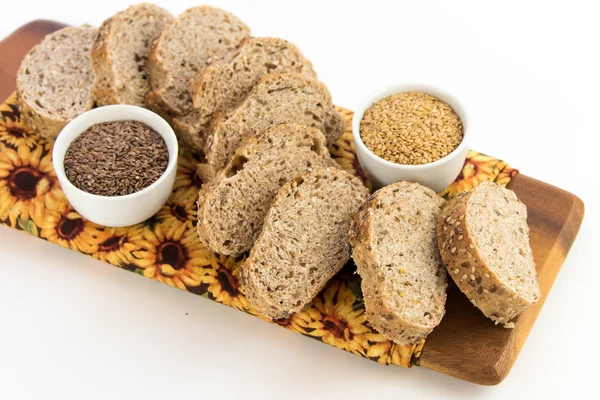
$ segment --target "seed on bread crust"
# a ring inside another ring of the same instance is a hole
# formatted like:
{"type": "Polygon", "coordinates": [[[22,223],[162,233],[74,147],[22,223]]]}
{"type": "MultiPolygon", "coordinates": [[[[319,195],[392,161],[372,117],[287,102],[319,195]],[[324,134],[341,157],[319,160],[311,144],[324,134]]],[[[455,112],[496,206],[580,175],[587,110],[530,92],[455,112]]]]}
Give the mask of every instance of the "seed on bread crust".
{"type": "Polygon", "coordinates": [[[516,197],[514,193],[494,183],[482,182],[473,191],[459,194],[445,204],[438,220],[438,244],[443,261],[450,272],[460,267],[468,269],[459,280],[457,274],[449,274],[454,278],[457,285],[482,312],[496,323],[509,327],[515,326],[510,321],[540,299],[540,291],[528,237],[526,219],[527,215],[526,208],[516,197]],[[451,226],[461,232],[457,237],[459,250],[446,244],[451,236],[445,226],[451,226]]]}

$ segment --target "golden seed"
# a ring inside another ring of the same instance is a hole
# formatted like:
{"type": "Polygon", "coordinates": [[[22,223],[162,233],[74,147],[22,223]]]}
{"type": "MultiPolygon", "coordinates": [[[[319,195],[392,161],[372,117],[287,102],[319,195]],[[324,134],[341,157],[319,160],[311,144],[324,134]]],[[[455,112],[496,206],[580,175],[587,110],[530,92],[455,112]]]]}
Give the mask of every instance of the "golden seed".
{"type": "Polygon", "coordinates": [[[425,164],[438,160],[453,151],[461,143],[463,136],[463,126],[461,120],[449,105],[428,94],[415,92],[406,92],[390,96],[374,104],[365,111],[360,128],[360,134],[364,144],[377,155],[389,161],[405,164],[425,164]]]}

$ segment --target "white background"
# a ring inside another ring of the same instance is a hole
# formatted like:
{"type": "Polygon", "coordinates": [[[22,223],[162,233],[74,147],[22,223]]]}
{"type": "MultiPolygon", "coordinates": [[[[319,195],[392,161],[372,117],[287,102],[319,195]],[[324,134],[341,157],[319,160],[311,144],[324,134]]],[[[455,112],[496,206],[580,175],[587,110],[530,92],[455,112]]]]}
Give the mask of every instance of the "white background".
{"type": "MultiPolygon", "coordinates": [[[[93,399],[258,398],[271,397],[294,398],[520,398],[590,396],[583,391],[596,388],[598,351],[593,319],[597,318],[599,211],[597,197],[598,177],[599,61],[600,15],[591,3],[564,2],[561,6],[545,2],[423,2],[415,1],[336,3],[323,0],[294,2],[214,1],[210,3],[234,12],[251,27],[255,36],[278,36],[295,42],[313,62],[337,104],[353,109],[372,90],[394,81],[417,80],[442,86],[462,100],[469,115],[472,141],[470,147],[505,159],[524,173],[577,194],[586,203],[586,216],[578,238],[509,377],[498,387],[479,387],[421,368],[384,367],[293,333],[215,303],[157,283],[0,226],[0,399],[93,399]]],[[[90,23],[96,25],[129,2],[108,0],[78,2],[13,0],[1,3],[0,38],[32,19],[53,19],[72,24],[90,23]]],[[[192,1],[162,1],[174,15],[197,3],[192,1]]]]}

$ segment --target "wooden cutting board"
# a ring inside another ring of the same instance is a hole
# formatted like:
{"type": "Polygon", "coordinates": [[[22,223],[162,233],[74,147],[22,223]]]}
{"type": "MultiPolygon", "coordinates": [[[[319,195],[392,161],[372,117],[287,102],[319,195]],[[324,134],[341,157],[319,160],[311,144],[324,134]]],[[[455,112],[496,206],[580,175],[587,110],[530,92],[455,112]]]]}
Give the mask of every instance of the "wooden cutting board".
{"type": "MultiPolygon", "coordinates": [[[[546,299],[570,248],[576,237],[584,215],[584,206],[581,200],[572,194],[518,173],[508,185],[528,207],[531,244],[538,273],[542,296],[541,301],[526,311],[518,318],[514,329],[506,329],[495,326],[487,319],[452,285],[448,293],[447,312],[442,322],[426,340],[419,361],[419,365],[471,382],[486,385],[496,385],[506,377],[515,361],[546,299]]],[[[25,54],[47,34],[66,25],[50,21],[38,20],[23,26],[0,43],[0,99],[6,99],[15,89],[15,76],[20,63],[25,54]]],[[[510,155],[500,155],[508,159],[510,155]]]]}

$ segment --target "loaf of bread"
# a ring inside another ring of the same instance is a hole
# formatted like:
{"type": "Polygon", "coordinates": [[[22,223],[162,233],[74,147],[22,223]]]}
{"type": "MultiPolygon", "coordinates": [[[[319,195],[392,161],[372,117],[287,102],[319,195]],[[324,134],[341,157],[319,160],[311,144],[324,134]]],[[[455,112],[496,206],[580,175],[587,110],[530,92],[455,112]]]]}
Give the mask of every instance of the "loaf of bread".
{"type": "Polygon", "coordinates": [[[437,246],[436,228],[442,200],[430,189],[416,183],[399,182],[383,188],[374,193],[354,217],[350,232],[350,241],[352,245],[352,255],[361,278],[367,320],[383,335],[399,344],[414,345],[427,336],[440,322],[445,312],[447,279],[437,246]]]}
{"type": "Polygon", "coordinates": [[[22,62],[17,75],[17,98],[21,114],[25,123],[30,129],[47,138],[55,138],[66,124],[77,116],[93,107],[93,100],[90,92],[93,80],[93,75],[89,55],[97,32],[97,28],[85,27],[66,27],[46,36],[43,41],[29,52],[22,62]]]}
{"type": "Polygon", "coordinates": [[[206,160],[206,165],[199,170],[201,177],[205,182],[209,181],[212,175],[224,168],[240,145],[244,132],[258,133],[274,125],[285,123],[294,123],[314,127],[322,131],[326,138],[329,145],[340,137],[344,129],[344,121],[340,114],[333,108],[330,94],[325,85],[312,78],[297,74],[270,74],[262,77],[242,104],[228,115],[223,117],[221,122],[218,118],[213,130],[209,136],[205,152],[206,160]]]}
{"type": "Polygon", "coordinates": [[[198,226],[199,238],[208,248],[217,253],[229,255],[238,255],[250,250],[262,228],[264,218],[274,197],[282,186],[293,178],[310,168],[334,167],[338,164],[331,158],[325,143],[325,138],[319,130],[301,125],[291,125],[283,124],[272,127],[258,136],[251,138],[238,150],[230,163],[211,184],[203,186],[199,196],[198,207],[198,226]]]}
{"type": "Polygon", "coordinates": [[[368,191],[359,179],[340,169],[329,168],[303,173],[284,186],[277,195],[265,219],[263,229],[250,254],[240,270],[242,289],[248,300],[262,315],[272,318],[283,318],[299,311],[319,293],[330,279],[340,270],[350,257],[350,246],[348,240],[348,233],[351,217],[368,197],[368,191]]]}
{"type": "Polygon", "coordinates": [[[91,52],[92,67],[95,77],[92,89],[92,95],[98,105],[117,104],[128,104],[146,107],[145,98],[151,88],[146,65],[148,57],[154,42],[166,25],[171,23],[174,19],[172,15],[163,9],[155,5],[147,3],[140,3],[120,12],[103,22],[100,28],[91,52]]]}
{"type": "Polygon", "coordinates": [[[243,101],[262,76],[275,73],[296,73],[317,79],[311,64],[294,45],[282,39],[272,38],[252,38],[246,40],[239,53],[228,63],[218,63],[214,62],[206,68],[199,71],[191,81],[190,88],[195,109],[183,116],[173,118],[173,127],[189,148],[198,153],[203,153],[206,136],[212,127],[212,115],[218,112],[226,112],[235,108],[243,101]]]}
{"type": "Polygon", "coordinates": [[[185,11],[172,23],[167,25],[155,42],[149,57],[147,66],[151,82],[152,90],[147,96],[148,103],[153,110],[167,118],[183,115],[192,109],[192,100],[189,91],[190,80],[196,72],[204,68],[214,61],[229,61],[235,54],[244,41],[250,34],[248,27],[234,15],[217,8],[206,6],[192,7],[185,11]]]}
{"type": "Polygon", "coordinates": [[[463,293],[467,296],[472,303],[497,324],[510,328],[515,325],[511,320],[540,299],[541,295],[531,248],[529,242],[526,206],[518,200],[513,192],[495,183],[482,182],[471,191],[458,194],[444,205],[438,220],[438,247],[449,274],[463,293]]]}

